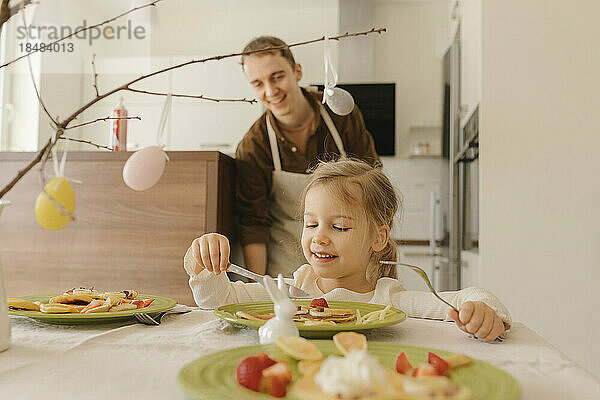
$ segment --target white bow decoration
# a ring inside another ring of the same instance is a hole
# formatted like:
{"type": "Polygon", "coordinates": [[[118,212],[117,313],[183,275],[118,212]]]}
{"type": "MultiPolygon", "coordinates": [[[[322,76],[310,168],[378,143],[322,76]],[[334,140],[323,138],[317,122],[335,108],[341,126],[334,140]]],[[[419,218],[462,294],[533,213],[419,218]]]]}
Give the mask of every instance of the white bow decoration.
{"type": "Polygon", "coordinates": [[[325,38],[324,43],[324,54],[325,76],[323,100],[323,104],[327,104],[334,113],[342,116],[350,114],[354,108],[354,100],[351,94],[340,88],[336,87],[338,76],[332,64],[328,44],[329,39],[325,38]],[[332,78],[330,81],[330,74],[332,78]]]}

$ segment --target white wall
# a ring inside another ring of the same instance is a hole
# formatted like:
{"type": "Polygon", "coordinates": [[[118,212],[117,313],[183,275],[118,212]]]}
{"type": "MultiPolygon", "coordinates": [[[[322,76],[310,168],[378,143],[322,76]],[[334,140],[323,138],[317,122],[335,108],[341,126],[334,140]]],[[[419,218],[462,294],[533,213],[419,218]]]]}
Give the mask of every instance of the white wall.
{"type": "Polygon", "coordinates": [[[591,0],[573,2],[538,0],[489,0],[482,3],[482,98],[481,171],[482,175],[481,230],[482,283],[500,296],[512,312],[515,320],[524,322],[582,365],[600,377],[600,320],[598,316],[598,285],[600,281],[600,218],[598,173],[600,169],[600,73],[600,27],[596,18],[600,13],[600,2],[591,0]]]}
{"type": "Polygon", "coordinates": [[[469,115],[479,103],[481,99],[481,4],[482,0],[462,0],[460,10],[460,18],[461,74],[461,103],[465,108],[467,116],[469,115]]]}
{"type": "Polygon", "coordinates": [[[373,20],[375,25],[387,27],[387,33],[374,42],[374,74],[380,82],[396,82],[396,134],[397,152],[400,157],[408,157],[411,140],[409,136],[410,126],[438,126],[439,137],[441,133],[442,103],[443,88],[442,83],[442,60],[436,51],[437,37],[436,23],[438,22],[439,9],[444,9],[446,5],[442,2],[431,1],[414,2],[381,1],[376,3],[373,20]]]}

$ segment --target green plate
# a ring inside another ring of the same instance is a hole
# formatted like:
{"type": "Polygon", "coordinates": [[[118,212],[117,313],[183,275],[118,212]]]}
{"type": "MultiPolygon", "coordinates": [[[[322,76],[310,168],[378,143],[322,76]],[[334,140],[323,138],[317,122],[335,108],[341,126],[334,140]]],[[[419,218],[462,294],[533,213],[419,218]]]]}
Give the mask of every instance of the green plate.
{"type": "MultiPolygon", "coordinates": [[[[268,395],[251,391],[238,385],[235,379],[235,370],[240,360],[249,355],[264,352],[272,357],[287,358],[295,379],[300,376],[295,362],[281,353],[274,344],[241,347],[210,354],[194,361],[183,367],[178,376],[178,382],[185,392],[192,398],[205,400],[214,399],[274,399],[268,395]]],[[[451,372],[450,379],[457,384],[469,387],[472,393],[472,400],[514,400],[518,398],[519,388],[517,381],[510,375],[504,371],[489,364],[475,359],[471,365],[459,368],[451,372]]],[[[395,359],[397,354],[404,351],[413,365],[427,363],[427,352],[432,351],[442,356],[447,356],[453,354],[445,351],[386,342],[368,342],[368,352],[376,356],[385,367],[395,370],[395,359]]],[[[332,340],[312,340],[322,352],[325,357],[332,354],[338,354],[332,340]]]]}
{"type": "MultiPolygon", "coordinates": [[[[298,328],[301,336],[311,338],[324,338],[333,336],[336,333],[342,331],[355,331],[359,332],[400,323],[406,319],[406,314],[401,310],[394,308],[390,308],[383,320],[376,320],[360,325],[355,322],[340,323],[333,326],[306,326],[301,322],[295,322],[298,328]]],[[[248,326],[256,329],[264,324],[266,321],[253,321],[240,318],[234,314],[238,311],[243,311],[256,314],[273,313],[273,302],[254,302],[252,303],[231,304],[217,308],[214,312],[216,316],[223,319],[234,323],[248,326]]],[[[370,312],[385,309],[383,305],[356,302],[336,301],[328,301],[329,306],[333,308],[343,308],[352,309],[355,313],[357,308],[362,316],[370,312]]],[[[311,300],[295,300],[294,302],[301,305],[309,305],[311,300]]]]}
{"type": "MultiPolygon", "coordinates": [[[[155,298],[151,305],[139,310],[132,310],[116,312],[108,312],[85,314],[72,313],[66,314],[49,314],[36,311],[23,311],[9,310],[10,315],[24,316],[50,323],[65,324],[110,323],[132,319],[134,313],[152,313],[169,310],[174,307],[177,303],[175,299],[160,296],[139,294],[137,299],[142,299],[155,298]]],[[[24,296],[20,298],[32,301],[40,301],[46,304],[51,297],[57,296],[58,294],[48,295],[24,296]]]]}

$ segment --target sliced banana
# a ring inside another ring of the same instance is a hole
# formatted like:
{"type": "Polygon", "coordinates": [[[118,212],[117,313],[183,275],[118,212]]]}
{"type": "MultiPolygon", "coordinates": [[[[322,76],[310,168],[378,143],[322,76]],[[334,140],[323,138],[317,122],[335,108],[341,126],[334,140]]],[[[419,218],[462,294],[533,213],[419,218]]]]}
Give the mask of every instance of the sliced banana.
{"type": "Polygon", "coordinates": [[[350,332],[340,332],[333,336],[333,341],[337,349],[344,355],[348,354],[349,351],[353,349],[360,350],[365,350],[367,347],[367,340],[365,335],[355,332],[348,331],[350,332]]]}

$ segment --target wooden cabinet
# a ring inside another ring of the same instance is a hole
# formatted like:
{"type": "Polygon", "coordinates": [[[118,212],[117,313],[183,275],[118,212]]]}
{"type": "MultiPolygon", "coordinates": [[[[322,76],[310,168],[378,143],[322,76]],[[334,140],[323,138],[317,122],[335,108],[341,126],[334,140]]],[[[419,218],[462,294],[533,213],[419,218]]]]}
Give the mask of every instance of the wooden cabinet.
{"type": "MultiPolygon", "coordinates": [[[[38,225],[34,215],[34,205],[41,188],[39,173],[35,168],[5,196],[14,204],[4,210],[0,224],[0,259],[4,272],[4,282],[9,297],[59,292],[73,287],[94,286],[100,290],[138,289],[142,292],[172,297],[181,303],[195,305],[188,284],[188,277],[183,268],[183,257],[192,240],[205,232],[220,232],[226,235],[233,234],[234,185],[234,159],[218,152],[168,152],[170,160],[159,183],[145,192],[135,192],[125,185],[122,178],[122,168],[131,152],[69,152],[65,173],[68,178],[82,181],[81,185],[73,183],[76,195],[75,221],[60,231],[46,231],[38,225]]],[[[0,182],[7,182],[34,157],[34,153],[0,153],[0,182]]],[[[53,173],[50,161],[45,168],[49,180],[53,173]]]]}

